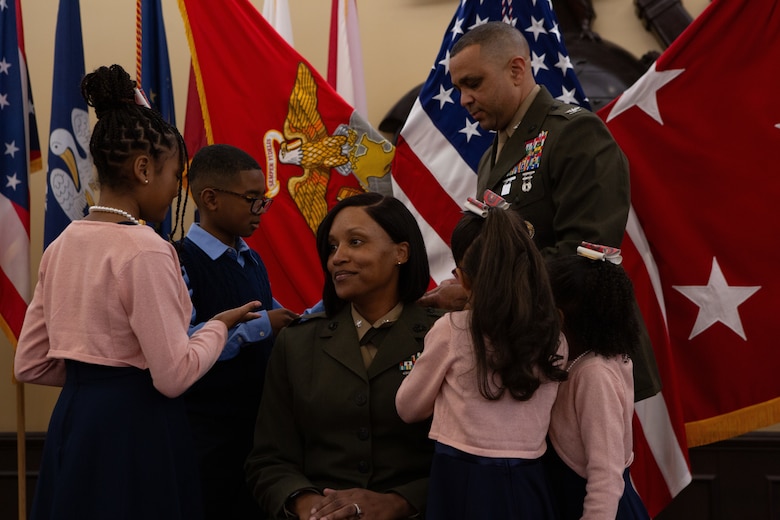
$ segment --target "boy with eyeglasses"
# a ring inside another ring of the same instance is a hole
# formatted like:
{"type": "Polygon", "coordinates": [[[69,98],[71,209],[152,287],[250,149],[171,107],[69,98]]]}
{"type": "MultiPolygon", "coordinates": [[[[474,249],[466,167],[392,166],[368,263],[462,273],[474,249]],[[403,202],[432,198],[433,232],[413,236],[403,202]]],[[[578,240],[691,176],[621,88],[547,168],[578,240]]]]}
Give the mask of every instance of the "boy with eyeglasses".
{"type": "Polygon", "coordinates": [[[188,182],[200,216],[200,222],[192,224],[185,238],[178,243],[182,271],[193,303],[190,334],[199,329],[215,312],[236,306],[233,302],[255,300],[261,301],[260,317],[237,325],[228,331],[228,340],[218,361],[185,395],[187,410],[195,441],[202,484],[206,519],[240,520],[260,517],[261,513],[246,485],[243,464],[252,446],[254,427],[264,381],[265,369],[275,337],[280,330],[298,316],[273,299],[267,271],[259,255],[250,249],[242,237],[249,237],[258,227],[263,213],[269,209],[272,199],[265,198],[265,177],[257,161],[241,149],[226,144],[217,144],[203,148],[195,154],[188,171],[188,182]]]}

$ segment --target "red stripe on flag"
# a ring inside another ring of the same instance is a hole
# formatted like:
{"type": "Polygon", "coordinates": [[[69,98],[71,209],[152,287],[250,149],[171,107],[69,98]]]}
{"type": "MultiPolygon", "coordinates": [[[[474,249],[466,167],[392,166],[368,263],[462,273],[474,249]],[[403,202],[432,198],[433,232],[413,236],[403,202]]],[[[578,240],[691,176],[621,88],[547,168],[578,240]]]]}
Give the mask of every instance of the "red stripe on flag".
{"type": "Polygon", "coordinates": [[[452,232],[462,213],[461,209],[421,162],[418,156],[408,149],[408,144],[399,135],[393,167],[393,178],[408,197],[423,218],[445,242],[449,245],[452,232]]]}
{"type": "Polygon", "coordinates": [[[634,462],[631,467],[631,476],[635,487],[647,509],[651,517],[655,517],[668,505],[672,498],[663,476],[649,447],[640,423],[635,414],[633,420],[634,462]]]}
{"type": "Polygon", "coordinates": [[[8,327],[10,334],[14,337],[8,337],[12,342],[19,337],[27,308],[27,304],[19,294],[14,286],[4,271],[0,268],[0,295],[3,295],[0,299],[0,317],[4,320],[8,327]]]}

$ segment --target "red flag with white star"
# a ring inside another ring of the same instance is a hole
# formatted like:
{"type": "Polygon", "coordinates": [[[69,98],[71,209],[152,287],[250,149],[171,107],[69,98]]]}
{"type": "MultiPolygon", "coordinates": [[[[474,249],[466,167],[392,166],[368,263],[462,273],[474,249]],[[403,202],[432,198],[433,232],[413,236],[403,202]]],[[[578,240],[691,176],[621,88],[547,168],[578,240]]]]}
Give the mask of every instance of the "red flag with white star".
{"type": "Polygon", "coordinates": [[[633,245],[625,256],[627,268],[645,277],[649,283],[640,284],[643,315],[660,315],[655,334],[661,338],[668,332],[668,351],[654,343],[659,367],[665,370],[664,397],[682,411],[689,447],[710,443],[780,422],[780,380],[777,376],[777,329],[773,312],[780,300],[780,278],[776,273],[780,255],[775,211],[780,185],[775,155],[780,146],[780,107],[775,100],[780,77],[780,5],[779,1],[714,0],[635,85],[599,113],[630,160],[634,227],[629,226],[627,238],[633,245]]]}

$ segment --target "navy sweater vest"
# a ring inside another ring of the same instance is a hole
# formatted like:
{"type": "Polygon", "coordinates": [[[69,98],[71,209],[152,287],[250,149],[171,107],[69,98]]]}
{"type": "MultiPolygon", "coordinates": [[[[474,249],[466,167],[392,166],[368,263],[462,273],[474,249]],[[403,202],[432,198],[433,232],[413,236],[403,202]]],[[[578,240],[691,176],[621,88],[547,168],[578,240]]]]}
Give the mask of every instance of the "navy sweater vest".
{"type": "MultiPolygon", "coordinates": [[[[262,339],[258,337],[256,341],[244,343],[238,356],[234,358],[217,362],[185,395],[190,418],[196,422],[200,419],[210,421],[209,417],[220,416],[228,423],[234,420],[253,425],[259,404],[268,359],[273,342],[272,338],[262,339]]],[[[225,254],[214,260],[186,237],[181,243],[179,255],[189,279],[197,324],[206,321],[222,311],[242,305],[255,299],[262,302],[261,310],[272,309],[272,294],[266,269],[258,254],[253,251],[248,252],[258,263],[246,259],[243,267],[225,254]]]]}

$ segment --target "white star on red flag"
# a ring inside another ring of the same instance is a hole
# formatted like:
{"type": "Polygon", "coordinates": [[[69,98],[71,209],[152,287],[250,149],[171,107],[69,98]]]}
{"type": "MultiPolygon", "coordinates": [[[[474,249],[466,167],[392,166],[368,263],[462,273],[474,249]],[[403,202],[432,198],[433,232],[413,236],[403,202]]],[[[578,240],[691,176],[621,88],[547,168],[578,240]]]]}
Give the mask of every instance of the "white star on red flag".
{"type": "Polygon", "coordinates": [[[630,161],[632,206],[645,237],[639,242],[630,233],[623,243],[625,269],[632,274],[645,321],[654,321],[651,333],[668,406],[680,407],[689,446],[707,444],[780,422],[780,383],[772,360],[777,358],[777,334],[773,312],[780,300],[780,248],[775,217],[780,187],[775,155],[780,146],[780,107],[775,102],[774,85],[780,84],[780,48],[776,36],[780,31],[780,1],[716,0],[677,38],[638,82],[599,112],[630,161]],[[736,83],[724,83],[723,64],[736,83]]]}
{"type": "Polygon", "coordinates": [[[729,286],[716,258],[713,258],[712,269],[707,285],[703,286],[682,286],[676,285],[672,287],[680,292],[699,307],[699,313],[688,340],[703,332],[716,323],[721,322],[732,330],[744,340],[747,340],[742,322],[739,315],[738,306],[759,290],[761,286],[729,286]]]}
{"type": "Polygon", "coordinates": [[[646,73],[633,85],[623,93],[615,103],[606,120],[608,122],[635,105],[642,110],[660,124],[663,124],[657,100],[657,91],[684,72],[684,69],[672,70],[657,72],[655,62],[646,73]]]}

